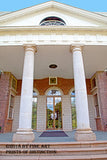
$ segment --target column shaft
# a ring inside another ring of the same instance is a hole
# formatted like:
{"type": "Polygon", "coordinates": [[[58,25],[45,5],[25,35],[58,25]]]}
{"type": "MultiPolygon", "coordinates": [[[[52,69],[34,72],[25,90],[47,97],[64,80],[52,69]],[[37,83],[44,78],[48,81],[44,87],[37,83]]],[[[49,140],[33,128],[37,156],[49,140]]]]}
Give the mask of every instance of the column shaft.
{"type": "Polygon", "coordinates": [[[29,48],[25,47],[25,53],[24,66],[23,73],[22,88],[21,95],[20,110],[19,125],[20,130],[22,128],[27,128],[31,129],[32,115],[32,103],[33,87],[33,78],[34,62],[34,50],[33,48],[29,48]]]}
{"type": "Polygon", "coordinates": [[[77,118],[77,129],[89,129],[90,127],[89,120],[88,103],[87,96],[86,85],[85,78],[84,69],[82,56],[81,47],[79,49],[79,47],[77,48],[73,48],[73,60],[74,76],[75,88],[76,102],[77,118]]]}
{"type": "Polygon", "coordinates": [[[80,46],[74,46],[76,47],[72,47],[73,57],[73,62],[74,74],[75,90],[76,105],[77,121],[77,130],[75,134],[75,139],[78,141],[91,140],[95,140],[96,138],[95,134],[92,132],[90,127],[89,120],[88,102],[87,95],[86,85],[84,69],[82,54],[82,47],[80,46]]]}
{"type": "Polygon", "coordinates": [[[14,134],[13,139],[14,142],[32,142],[34,139],[34,132],[33,134],[31,126],[32,122],[32,104],[33,88],[33,80],[34,64],[34,60],[35,46],[29,45],[27,45],[24,47],[25,51],[25,56],[24,61],[23,74],[22,83],[21,98],[20,105],[19,122],[19,130],[18,128],[16,134],[14,134]]]}

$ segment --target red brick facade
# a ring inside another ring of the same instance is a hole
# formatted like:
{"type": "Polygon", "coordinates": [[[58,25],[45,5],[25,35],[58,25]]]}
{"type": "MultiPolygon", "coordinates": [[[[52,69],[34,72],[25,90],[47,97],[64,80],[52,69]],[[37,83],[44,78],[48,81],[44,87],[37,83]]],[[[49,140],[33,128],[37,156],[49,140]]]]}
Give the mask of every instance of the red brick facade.
{"type": "Polygon", "coordinates": [[[101,126],[102,128],[101,129],[105,131],[107,131],[107,76],[105,72],[100,72],[97,74],[98,82],[98,89],[99,99],[100,107],[101,121],[101,126]]]}
{"type": "MultiPolygon", "coordinates": [[[[12,119],[8,119],[8,111],[9,105],[10,87],[10,73],[3,73],[0,79],[0,122],[1,132],[11,132],[12,130],[12,119]]],[[[96,121],[98,125],[97,129],[106,131],[107,129],[107,76],[105,73],[99,72],[98,75],[98,87],[99,99],[100,105],[101,119],[96,119],[96,121]]],[[[74,81],[75,80],[71,79],[58,78],[58,84],[56,85],[55,86],[59,88],[63,91],[64,95],[68,95],[71,89],[74,88],[74,81]]],[[[40,95],[44,95],[47,89],[53,86],[51,85],[49,85],[49,78],[44,78],[46,79],[40,79],[34,80],[34,89],[35,87],[38,91],[40,95]]],[[[18,80],[17,85],[17,95],[21,95],[21,88],[22,80],[18,80]]],[[[87,79],[86,82],[87,88],[87,92],[89,96],[91,93],[91,88],[90,79],[87,79]]]]}
{"type": "MultiPolygon", "coordinates": [[[[75,80],[71,79],[58,78],[58,84],[56,85],[55,86],[59,88],[63,91],[64,95],[68,95],[71,89],[74,88],[74,81],[75,80]]],[[[38,91],[40,95],[44,95],[47,89],[53,86],[54,85],[49,85],[49,78],[44,78],[46,79],[40,79],[34,80],[34,89],[35,87],[38,91]]],[[[87,92],[89,96],[91,93],[91,88],[90,79],[88,79],[86,80],[87,88],[87,92]]],[[[18,80],[17,87],[17,95],[21,95],[21,86],[22,80],[18,80]]]]}
{"type": "Polygon", "coordinates": [[[5,73],[1,75],[0,82],[0,122],[1,132],[10,132],[12,128],[12,121],[11,121],[7,119],[8,115],[9,98],[10,92],[10,73],[5,73]]]}

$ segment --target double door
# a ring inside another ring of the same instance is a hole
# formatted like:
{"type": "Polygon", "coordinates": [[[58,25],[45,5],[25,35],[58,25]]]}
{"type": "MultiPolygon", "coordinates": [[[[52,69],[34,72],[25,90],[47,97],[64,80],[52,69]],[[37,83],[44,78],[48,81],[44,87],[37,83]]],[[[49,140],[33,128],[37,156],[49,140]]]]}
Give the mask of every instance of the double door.
{"type": "Polygon", "coordinates": [[[55,96],[51,97],[47,97],[47,129],[49,130],[53,130],[62,129],[62,108],[61,97],[55,97],[57,96],[53,97],[55,96]]]}

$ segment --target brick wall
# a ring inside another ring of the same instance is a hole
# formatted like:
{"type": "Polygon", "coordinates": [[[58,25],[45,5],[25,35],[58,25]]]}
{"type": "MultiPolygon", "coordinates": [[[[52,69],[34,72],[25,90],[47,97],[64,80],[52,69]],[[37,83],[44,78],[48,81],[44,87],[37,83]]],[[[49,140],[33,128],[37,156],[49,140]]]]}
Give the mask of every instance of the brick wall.
{"type": "MultiPolygon", "coordinates": [[[[72,130],[72,125],[71,108],[71,102],[69,93],[72,87],[73,89],[74,87],[74,81],[75,80],[71,79],[58,78],[58,84],[55,86],[62,90],[64,95],[62,97],[62,113],[63,129],[67,131],[70,130],[72,130]]],[[[46,79],[40,79],[34,80],[34,89],[35,87],[38,91],[40,95],[38,96],[37,109],[37,131],[42,131],[46,130],[46,96],[44,96],[48,88],[49,89],[53,85],[49,85],[49,78],[44,78],[46,79]]],[[[20,98],[19,98],[21,94],[21,87],[22,81],[20,80],[18,80],[17,93],[16,99],[15,102],[14,116],[13,127],[13,131],[17,131],[16,130],[18,127],[18,116],[19,108],[20,98]]],[[[87,79],[86,81],[87,87],[87,91],[89,96],[91,94],[90,91],[91,90],[90,79],[87,79]]],[[[94,129],[95,129],[94,125],[95,125],[94,119],[92,115],[91,116],[91,123],[94,129]]],[[[94,107],[92,106],[90,113],[94,113],[93,110],[94,107]]],[[[90,104],[89,107],[91,104],[93,103],[88,103],[90,104]]],[[[90,100],[92,97],[89,99],[90,100]]]]}
{"type": "Polygon", "coordinates": [[[100,107],[101,121],[102,130],[107,131],[107,76],[105,72],[98,72],[97,75],[98,89],[99,99],[100,107]]]}
{"type": "MultiPolygon", "coordinates": [[[[68,95],[71,88],[74,88],[74,81],[75,80],[71,79],[58,78],[58,84],[56,85],[55,86],[59,88],[63,91],[64,95],[68,95]]],[[[34,80],[34,88],[36,88],[39,92],[40,95],[44,95],[47,89],[53,86],[51,85],[49,85],[49,78],[44,78],[46,79],[40,79],[34,80]]],[[[90,90],[91,92],[91,88],[90,79],[87,79],[86,82],[87,88],[87,92],[89,96],[91,94],[90,90]]],[[[18,80],[17,89],[17,95],[21,95],[21,86],[22,80],[18,80]]]]}
{"type": "Polygon", "coordinates": [[[11,123],[12,125],[11,121],[8,121],[7,118],[8,113],[9,99],[9,94],[10,90],[9,92],[10,84],[10,73],[5,73],[1,75],[0,82],[0,120],[1,132],[7,132],[11,130],[11,123]]]}
{"type": "MultiPolygon", "coordinates": [[[[10,86],[10,75],[11,74],[7,73],[3,75],[2,76],[0,80],[0,86],[3,86],[1,87],[0,88],[0,124],[2,127],[2,132],[7,132],[16,131],[17,127],[18,129],[19,117],[20,99],[21,92],[21,88],[22,80],[18,80],[17,89],[17,95],[15,99],[14,113],[13,126],[12,125],[12,120],[8,120],[7,118],[9,102],[10,86]]],[[[55,86],[61,89],[63,91],[64,95],[69,95],[71,88],[74,88],[74,80],[72,79],[68,79],[58,78],[58,84],[55,86]]],[[[39,95],[44,96],[48,88],[52,87],[52,85],[49,85],[49,79],[47,78],[43,79],[34,80],[34,88],[35,88],[39,91],[39,95]]],[[[46,114],[42,113],[44,114],[44,119],[42,114],[42,118],[38,113],[37,120],[37,129],[40,130],[45,130],[46,128],[46,114]],[[41,125],[42,120],[44,123],[41,125]]],[[[90,80],[88,78],[86,81],[87,87],[87,91],[88,95],[91,95],[90,89],[91,90],[90,80]]],[[[65,125],[66,127],[63,129],[67,130],[71,130],[72,126],[70,129],[71,123],[71,118],[69,124],[67,122],[68,128],[66,125],[66,121],[64,121],[64,116],[63,118],[63,126],[65,125]]],[[[41,103],[37,106],[39,107],[37,112],[43,113],[42,112],[44,107],[44,103],[41,108],[41,103]]],[[[94,119],[91,114],[91,125],[94,121],[94,119]]],[[[45,109],[44,111],[46,112],[46,108],[45,109]]],[[[46,101],[46,97],[44,100],[46,101]]],[[[93,111],[89,112],[92,113],[93,111]]],[[[69,112],[70,114],[72,113],[70,112],[69,112]]],[[[69,105],[71,108],[70,104],[69,105]]],[[[45,106],[46,107],[46,103],[45,106]]],[[[64,107],[63,105],[62,107],[64,107]]],[[[95,128],[94,126],[93,128],[95,128]]]]}

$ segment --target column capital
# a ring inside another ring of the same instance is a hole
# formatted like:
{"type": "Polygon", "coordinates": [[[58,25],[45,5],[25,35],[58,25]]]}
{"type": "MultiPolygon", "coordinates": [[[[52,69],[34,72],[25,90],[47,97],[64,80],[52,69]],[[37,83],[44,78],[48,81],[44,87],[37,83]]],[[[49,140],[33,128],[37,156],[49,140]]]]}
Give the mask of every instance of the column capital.
{"type": "Polygon", "coordinates": [[[70,46],[70,50],[72,54],[74,51],[78,51],[82,52],[83,50],[84,44],[73,44],[70,46]]]}
{"type": "Polygon", "coordinates": [[[34,53],[37,52],[37,46],[34,44],[23,44],[24,50],[27,51],[33,51],[34,53]]]}

